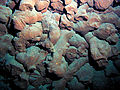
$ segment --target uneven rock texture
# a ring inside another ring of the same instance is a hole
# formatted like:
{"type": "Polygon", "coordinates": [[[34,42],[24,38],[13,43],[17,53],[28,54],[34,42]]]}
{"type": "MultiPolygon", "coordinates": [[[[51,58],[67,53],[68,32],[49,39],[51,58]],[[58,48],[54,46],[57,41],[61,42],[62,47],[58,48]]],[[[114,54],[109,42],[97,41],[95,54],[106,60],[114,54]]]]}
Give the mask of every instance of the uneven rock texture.
{"type": "MultiPolygon", "coordinates": [[[[41,1],[42,0],[37,0],[36,5],[36,7],[37,11],[41,11],[42,13],[46,12],[50,2],[49,0],[45,0],[41,1]]],[[[34,1],[35,1],[36,0],[34,0],[34,1]]]]}
{"type": "Polygon", "coordinates": [[[90,50],[92,58],[96,61],[97,61],[97,62],[100,67],[105,66],[107,63],[107,59],[110,55],[111,49],[110,45],[108,44],[109,43],[103,40],[100,40],[94,36],[89,32],[90,33],[86,34],[85,38],[87,39],[90,45],[90,50]]]}
{"type": "Polygon", "coordinates": [[[3,90],[119,90],[120,88],[120,0],[0,0],[0,89],[3,90]]]}
{"type": "Polygon", "coordinates": [[[75,15],[75,19],[78,20],[83,20],[82,16],[83,17],[86,19],[88,19],[88,17],[89,17],[86,11],[86,9],[90,8],[89,7],[88,4],[84,4],[80,6],[79,7],[77,13],[75,15]]]}
{"type": "Polygon", "coordinates": [[[7,69],[9,73],[10,72],[12,76],[18,75],[22,73],[23,71],[24,73],[24,69],[23,65],[16,61],[14,56],[12,56],[8,54],[7,53],[4,59],[5,59],[5,65],[6,71],[7,69]]]}
{"type": "Polygon", "coordinates": [[[0,24],[0,36],[7,34],[7,28],[4,24],[0,24]]]}
{"type": "Polygon", "coordinates": [[[61,28],[65,28],[69,29],[73,28],[74,23],[69,21],[66,15],[64,13],[61,17],[61,21],[60,24],[61,28]]]}
{"type": "Polygon", "coordinates": [[[59,76],[63,76],[64,74],[67,70],[67,63],[63,57],[62,56],[66,51],[66,50],[68,47],[69,46],[68,41],[73,35],[74,33],[70,31],[64,30],[62,30],[61,33],[60,39],[58,41],[55,45],[54,47],[55,51],[53,54],[53,57],[52,57],[50,62],[48,63],[49,67],[49,72],[54,72],[59,76]]]}
{"type": "Polygon", "coordinates": [[[15,1],[12,1],[10,0],[8,3],[9,8],[13,10],[14,9],[16,5],[15,1]]]}
{"type": "Polygon", "coordinates": [[[81,69],[76,72],[76,75],[79,81],[90,83],[91,83],[91,81],[94,75],[94,69],[87,63],[82,67],[81,68],[81,69]]]}
{"type": "Polygon", "coordinates": [[[0,3],[0,22],[7,24],[9,20],[10,15],[12,14],[12,10],[8,7],[2,6],[0,3]]]}
{"type": "Polygon", "coordinates": [[[26,25],[26,22],[28,24],[32,24],[38,21],[41,21],[42,17],[42,16],[41,12],[37,12],[36,10],[28,11],[22,11],[16,10],[14,13],[13,20],[14,28],[19,30],[23,30],[26,25]]]}
{"type": "Polygon", "coordinates": [[[73,1],[69,4],[65,6],[65,9],[67,13],[67,18],[72,21],[74,21],[74,15],[77,11],[77,3],[73,0],[71,0],[73,1]]]}
{"type": "Polygon", "coordinates": [[[97,9],[101,9],[102,10],[106,9],[112,4],[114,0],[94,0],[95,2],[95,6],[97,9]]]}
{"type": "Polygon", "coordinates": [[[75,90],[80,89],[85,90],[85,87],[82,83],[78,82],[77,78],[75,76],[72,81],[71,79],[70,83],[69,81],[68,84],[68,88],[71,90],[75,90]]]}
{"type": "Polygon", "coordinates": [[[39,37],[40,38],[41,37],[43,32],[41,23],[37,22],[34,24],[32,24],[25,27],[24,30],[22,30],[19,34],[18,32],[18,37],[22,39],[28,40],[35,39],[33,38],[39,37]]]}
{"type": "Polygon", "coordinates": [[[7,35],[0,36],[0,57],[4,57],[4,55],[8,52],[13,55],[15,55],[15,52],[13,51],[15,51],[13,46],[12,45],[11,40],[12,42],[13,36],[9,34],[5,34],[7,35]]]}
{"type": "Polygon", "coordinates": [[[39,51],[41,50],[37,47],[33,46],[29,48],[28,48],[26,52],[25,54],[25,52],[21,53],[18,53],[16,57],[17,61],[21,63],[26,67],[27,67],[28,70],[32,69],[36,69],[36,65],[43,62],[45,59],[47,53],[43,51],[39,51]]]}
{"type": "Polygon", "coordinates": [[[62,0],[51,0],[51,6],[55,12],[57,12],[62,13],[64,8],[64,6],[62,0]]]}
{"type": "Polygon", "coordinates": [[[56,44],[56,43],[60,37],[60,28],[58,27],[59,21],[58,22],[57,17],[59,20],[60,17],[58,13],[58,16],[54,14],[49,11],[48,11],[42,15],[44,15],[44,16],[42,20],[43,33],[49,33],[49,37],[48,37],[50,41],[54,44],[56,44]]]}
{"type": "Polygon", "coordinates": [[[34,9],[34,5],[35,5],[37,0],[21,0],[19,8],[21,11],[25,11],[28,10],[32,11],[33,7],[34,9]]]}

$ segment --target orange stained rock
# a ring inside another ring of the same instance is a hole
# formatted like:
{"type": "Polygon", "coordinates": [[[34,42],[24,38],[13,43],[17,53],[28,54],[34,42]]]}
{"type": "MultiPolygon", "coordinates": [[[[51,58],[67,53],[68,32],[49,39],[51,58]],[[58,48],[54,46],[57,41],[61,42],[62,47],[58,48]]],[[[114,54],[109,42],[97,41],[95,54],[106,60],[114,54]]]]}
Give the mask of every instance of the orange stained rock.
{"type": "Polygon", "coordinates": [[[57,2],[61,0],[59,0],[51,0],[51,2],[57,2]]]}
{"type": "Polygon", "coordinates": [[[67,12],[68,13],[72,15],[77,12],[77,3],[74,1],[72,1],[69,5],[65,6],[65,8],[67,12]]]}
{"type": "Polygon", "coordinates": [[[42,13],[40,12],[34,11],[36,10],[28,11],[17,11],[17,9],[13,15],[13,16],[12,20],[13,18],[14,28],[18,30],[23,30],[27,23],[28,24],[32,24],[38,21],[41,21],[42,17],[42,13]]]}
{"type": "Polygon", "coordinates": [[[29,25],[24,28],[24,30],[23,30],[19,33],[19,37],[25,39],[25,40],[29,40],[33,39],[37,37],[41,37],[42,35],[42,30],[43,32],[42,28],[41,23],[40,23],[36,22],[38,23],[32,24],[32,26],[29,26],[29,25]]]}
{"type": "Polygon", "coordinates": [[[67,5],[71,3],[73,1],[71,0],[63,0],[65,1],[65,5],[67,5]]]}
{"type": "Polygon", "coordinates": [[[83,3],[89,2],[88,1],[88,0],[79,0],[83,3]]]}
{"type": "Polygon", "coordinates": [[[37,1],[36,5],[36,9],[39,11],[41,11],[43,12],[41,13],[46,12],[50,2],[46,1],[37,1]],[[45,11],[42,11],[43,10],[45,11]]]}
{"type": "Polygon", "coordinates": [[[64,13],[61,17],[61,21],[60,26],[62,27],[66,27],[70,28],[73,27],[73,22],[70,22],[64,13]]]}
{"type": "Polygon", "coordinates": [[[64,7],[63,2],[59,0],[60,1],[54,2],[52,2],[51,5],[53,8],[53,9],[61,11],[63,11],[64,7]]]}
{"type": "Polygon", "coordinates": [[[108,8],[113,2],[115,0],[94,0],[95,2],[95,7],[98,9],[103,9],[103,10],[108,8]]]}
{"type": "Polygon", "coordinates": [[[19,8],[19,10],[24,11],[28,10],[32,11],[32,10],[34,7],[37,0],[21,0],[19,8]]]}

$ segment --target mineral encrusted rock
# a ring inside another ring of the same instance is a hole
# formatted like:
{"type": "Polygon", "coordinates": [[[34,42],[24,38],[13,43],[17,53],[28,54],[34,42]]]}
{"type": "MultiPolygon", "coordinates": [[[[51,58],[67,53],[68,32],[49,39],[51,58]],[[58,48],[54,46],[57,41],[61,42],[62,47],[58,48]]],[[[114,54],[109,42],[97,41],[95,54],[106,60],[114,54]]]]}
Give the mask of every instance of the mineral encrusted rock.
{"type": "Polygon", "coordinates": [[[37,0],[21,0],[19,8],[21,11],[25,11],[28,10],[32,11],[33,7],[34,9],[34,5],[35,5],[37,0]]]}
{"type": "Polygon", "coordinates": [[[11,55],[15,55],[15,51],[13,46],[11,42],[13,38],[13,36],[9,34],[4,34],[6,35],[0,36],[0,57],[4,57],[7,52],[8,54],[8,51],[11,55]]]}
{"type": "Polygon", "coordinates": [[[22,52],[17,54],[16,58],[18,62],[22,63],[24,66],[25,67],[29,70],[34,69],[36,69],[36,65],[43,62],[44,61],[47,54],[46,52],[40,51],[41,50],[37,47],[33,46],[29,48],[28,48],[26,52],[22,52]]]}
{"type": "MultiPolygon", "coordinates": [[[[43,13],[47,11],[48,6],[49,6],[50,2],[49,0],[36,0],[37,2],[36,2],[36,9],[37,9],[37,11],[41,11],[43,13]]],[[[35,0],[34,0],[35,1],[35,0]]]]}
{"type": "Polygon", "coordinates": [[[18,36],[20,39],[27,40],[31,40],[37,37],[41,37],[43,32],[41,23],[37,22],[35,24],[27,25],[29,26],[25,25],[27,26],[19,33],[18,32],[18,36]]]}
{"type": "Polygon", "coordinates": [[[41,21],[42,17],[42,13],[41,12],[37,12],[37,11],[33,9],[32,11],[22,11],[16,10],[13,15],[13,20],[14,28],[18,30],[23,30],[26,25],[26,22],[28,24],[32,24],[38,21],[41,21]]]}
{"type": "Polygon", "coordinates": [[[63,4],[62,0],[51,0],[51,6],[55,12],[59,12],[59,13],[63,12],[65,6],[63,4]]]}
{"type": "Polygon", "coordinates": [[[53,72],[59,76],[63,76],[65,72],[66,72],[68,67],[67,68],[67,63],[64,58],[64,57],[61,56],[66,52],[66,50],[68,47],[69,46],[68,41],[73,35],[74,33],[71,31],[66,30],[62,30],[61,33],[60,39],[58,41],[55,45],[54,47],[55,51],[53,54],[53,56],[51,60],[48,64],[49,68],[48,67],[49,71],[49,72],[53,72]]]}
{"type": "Polygon", "coordinates": [[[94,0],[95,2],[95,6],[97,9],[101,9],[102,10],[106,9],[112,4],[114,0],[94,0]]]}
{"type": "Polygon", "coordinates": [[[60,24],[61,28],[65,28],[69,29],[73,28],[74,23],[69,21],[66,15],[64,13],[61,17],[61,21],[60,24]]]}
{"type": "Polygon", "coordinates": [[[120,90],[120,0],[0,0],[0,90],[14,90],[18,89],[23,90],[120,90]]]}
{"type": "MultiPolygon", "coordinates": [[[[56,44],[56,43],[60,37],[60,28],[58,26],[59,24],[57,19],[56,21],[56,17],[54,13],[53,15],[50,11],[48,11],[42,15],[44,16],[42,20],[43,33],[48,33],[49,35],[49,37],[48,37],[50,41],[54,44],[56,44]]],[[[59,19],[59,16],[58,17],[59,19]]]]}
{"type": "Polygon", "coordinates": [[[67,13],[67,18],[72,21],[74,21],[74,15],[77,11],[77,3],[73,0],[71,0],[73,1],[69,4],[65,6],[65,9],[67,13]]]}
{"type": "Polygon", "coordinates": [[[98,38],[105,39],[111,35],[113,34],[111,33],[116,33],[117,31],[118,30],[114,28],[116,27],[112,24],[108,23],[104,23],[97,29],[99,30],[94,31],[94,35],[98,37],[98,38]],[[102,37],[102,35],[103,35],[103,36],[102,37]]]}
{"type": "Polygon", "coordinates": [[[105,66],[107,63],[107,59],[110,55],[111,49],[110,45],[108,44],[109,43],[103,40],[100,40],[94,36],[93,36],[91,32],[89,32],[89,33],[85,35],[85,37],[88,41],[90,45],[90,50],[92,58],[97,62],[100,67],[105,66]]]}

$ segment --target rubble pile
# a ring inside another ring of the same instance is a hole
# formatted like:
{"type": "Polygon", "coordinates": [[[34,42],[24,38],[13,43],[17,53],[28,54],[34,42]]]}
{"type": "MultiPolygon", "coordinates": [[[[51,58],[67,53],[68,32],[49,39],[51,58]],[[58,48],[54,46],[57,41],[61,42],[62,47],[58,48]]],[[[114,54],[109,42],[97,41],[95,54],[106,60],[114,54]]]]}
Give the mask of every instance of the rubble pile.
{"type": "Polygon", "coordinates": [[[3,90],[21,89],[26,90],[90,90],[118,90],[120,83],[120,0],[0,0],[0,88],[3,90]]]}

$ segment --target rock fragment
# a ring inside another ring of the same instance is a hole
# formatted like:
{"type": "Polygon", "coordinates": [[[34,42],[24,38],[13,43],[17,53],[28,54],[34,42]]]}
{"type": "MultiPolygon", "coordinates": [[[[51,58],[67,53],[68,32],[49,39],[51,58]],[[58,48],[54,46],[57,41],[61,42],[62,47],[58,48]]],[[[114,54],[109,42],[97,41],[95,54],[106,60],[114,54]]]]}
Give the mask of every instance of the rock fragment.
{"type": "Polygon", "coordinates": [[[67,69],[67,63],[64,58],[64,57],[61,56],[65,53],[65,52],[68,47],[69,43],[68,45],[68,40],[72,37],[74,33],[71,31],[66,30],[62,30],[61,33],[60,39],[58,41],[55,45],[54,47],[55,49],[55,53],[53,53],[53,55],[52,59],[53,57],[52,61],[51,61],[48,63],[49,67],[49,69],[48,67],[49,72],[53,72],[59,76],[62,77],[66,71],[67,69]]]}
{"type": "Polygon", "coordinates": [[[64,6],[62,1],[60,0],[51,0],[51,6],[53,9],[53,11],[60,13],[62,13],[64,9],[64,6]]]}
{"type": "Polygon", "coordinates": [[[5,23],[3,24],[7,24],[9,20],[10,15],[12,14],[12,10],[8,7],[0,5],[0,22],[5,23]]]}
{"type": "Polygon", "coordinates": [[[15,55],[15,51],[13,46],[11,42],[13,38],[13,36],[9,34],[4,34],[6,35],[0,36],[0,57],[4,57],[6,53],[9,53],[11,55],[15,55]]]}
{"type": "Polygon", "coordinates": [[[16,61],[14,56],[12,56],[8,54],[6,54],[5,59],[5,67],[7,71],[8,69],[9,74],[10,72],[12,76],[15,76],[20,74],[25,71],[24,70],[24,69],[23,65],[16,61]]]}
{"type": "Polygon", "coordinates": [[[106,9],[112,4],[114,0],[93,0],[95,1],[95,5],[96,9],[98,9],[102,10],[106,9]]]}
{"type": "Polygon", "coordinates": [[[65,56],[66,54],[66,58],[70,61],[68,62],[73,62],[75,58],[76,60],[77,56],[77,48],[73,47],[75,46],[70,46],[67,50],[65,56]]]}
{"type": "Polygon", "coordinates": [[[113,12],[111,12],[104,14],[100,14],[101,20],[102,20],[101,23],[109,23],[113,24],[117,27],[120,28],[120,23],[119,25],[120,21],[118,16],[116,16],[118,15],[113,12]]]}
{"type": "Polygon", "coordinates": [[[18,37],[21,39],[27,40],[31,40],[37,37],[41,37],[43,32],[41,23],[37,22],[35,24],[27,25],[26,26],[19,34],[18,32],[18,37]]]}
{"type": "MultiPolygon", "coordinates": [[[[99,38],[102,39],[106,40],[110,35],[111,37],[116,34],[118,30],[117,30],[113,24],[108,23],[104,23],[102,24],[101,24],[99,28],[93,32],[94,35],[99,38]]],[[[116,39],[116,43],[118,40],[119,39],[116,39]]]]}
{"type": "Polygon", "coordinates": [[[16,10],[13,15],[13,19],[12,17],[13,20],[14,28],[18,30],[23,30],[27,23],[28,24],[32,24],[38,22],[36,21],[41,21],[42,17],[42,13],[40,12],[35,11],[37,10],[27,11],[22,11],[16,10]]]}
{"type": "Polygon", "coordinates": [[[68,20],[67,16],[66,16],[64,13],[61,17],[60,27],[63,28],[68,28],[66,29],[71,30],[73,27],[74,23],[68,20]]]}
{"type": "Polygon", "coordinates": [[[107,77],[118,76],[120,75],[119,71],[117,70],[115,66],[114,66],[112,61],[107,62],[109,63],[109,64],[104,71],[105,71],[105,74],[107,77]]]}
{"type": "Polygon", "coordinates": [[[46,54],[45,52],[40,52],[40,49],[38,47],[32,46],[31,47],[27,49],[26,53],[24,52],[18,53],[16,57],[17,61],[23,64],[23,66],[27,68],[27,70],[35,70],[36,69],[36,65],[43,62],[45,60],[46,54]],[[43,57],[43,58],[42,59],[42,57],[43,57]]]}
{"type": "Polygon", "coordinates": [[[85,35],[85,37],[88,41],[90,46],[90,50],[92,58],[97,62],[99,67],[101,67],[106,66],[107,62],[107,58],[110,56],[111,48],[109,44],[107,44],[109,43],[103,40],[100,40],[94,36],[93,37],[92,33],[89,32],[89,33],[85,35]]]}
{"type": "Polygon", "coordinates": [[[7,34],[7,28],[4,24],[0,24],[0,36],[7,34]]]}
{"type": "Polygon", "coordinates": [[[37,0],[36,4],[35,8],[36,6],[37,11],[41,11],[42,13],[46,12],[50,2],[49,0],[37,0]]]}
{"type": "Polygon", "coordinates": [[[25,11],[28,10],[32,11],[32,9],[33,9],[35,5],[37,0],[21,0],[19,8],[21,11],[25,11]]]}
{"type": "Polygon", "coordinates": [[[69,20],[74,21],[74,15],[77,11],[77,3],[74,1],[71,2],[71,3],[66,6],[65,5],[65,9],[67,12],[67,16],[69,20]]]}
{"type": "Polygon", "coordinates": [[[89,17],[87,13],[88,12],[86,12],[89,7],[87,4],[82,4],[84,5],[79,6],[78,10],[74,17],[75,19],[75,20],[79,21],[80,20],[86,19],[86,21],[89,17]]]}
{"type": "Polygon", "coordinates": [[[65,1],[65,5],[67,5],[71,3],[73,1],[71,0],[65,0],[64,3],[65,1]]]}
{"type": "Polygon", "coordinates": [[[87,63],[77,71],[75,75],[76,75],[79,81],[91,83],[94,76],[94,68],[93,70],[92,66],[89,66],[91,65],[87,63]]]}
{"type": "Polygon", "coordinates": [[[71,90],[79,90],[80,89],[85,90],[85,87],[82,83],[78,82],[77,78],[75,77],[69,82],[68,83],[68,88],[71,90]]]}
{"type": "Polygon", "coordinates": [[[85,39],[78,34],[74,34],[72,38],[68,40],[70,41],[69,42],[71,46],[75,46],[77,48],[80,46],[82,46],[82,44],[87,48],[88,48],[88,44],[85,39]]]}

